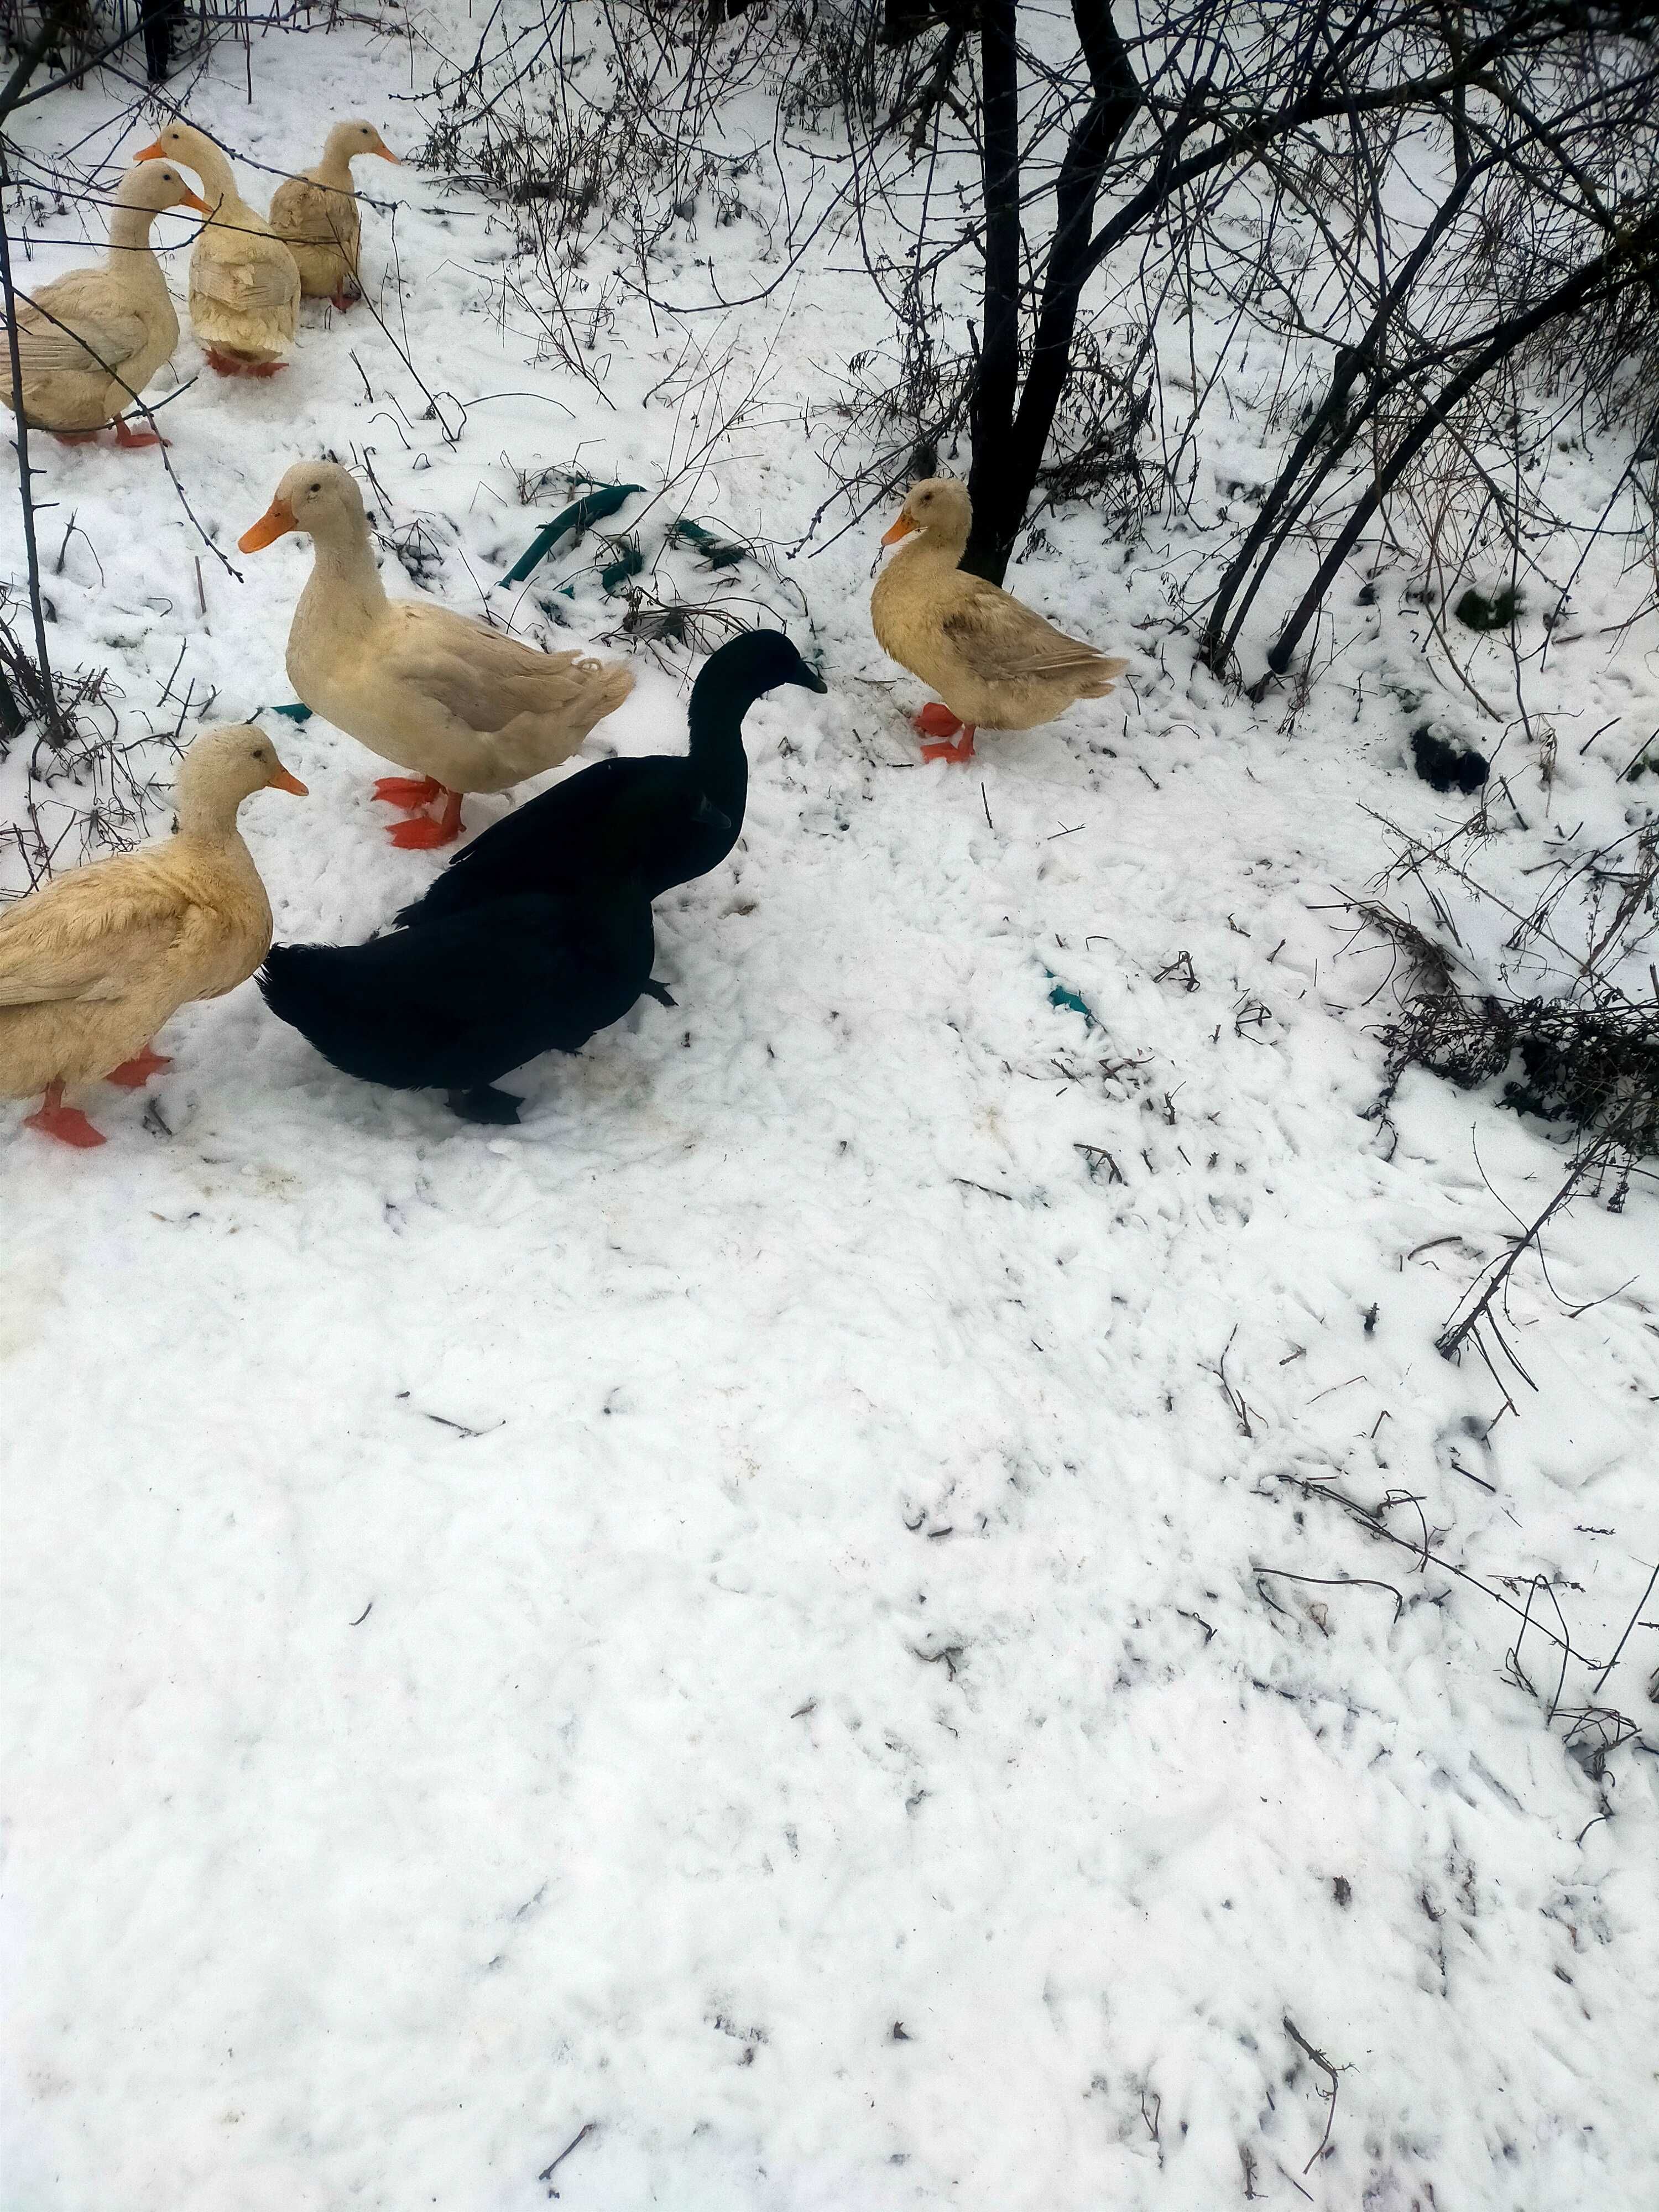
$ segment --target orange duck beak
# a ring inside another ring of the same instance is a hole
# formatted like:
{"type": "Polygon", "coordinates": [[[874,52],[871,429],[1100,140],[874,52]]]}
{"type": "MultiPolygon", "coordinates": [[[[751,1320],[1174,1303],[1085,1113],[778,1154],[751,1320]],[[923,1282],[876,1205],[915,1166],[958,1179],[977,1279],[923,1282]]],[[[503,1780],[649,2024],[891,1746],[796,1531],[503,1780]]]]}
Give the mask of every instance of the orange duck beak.
{"type": "Polygon", "coordinates": [[[308,796],[308,787],[284,767],[280,767],[270,780],[270,787],[283,791],[297,796],[308,796]]]}
{"type": "Polygon", "coordinates": [[[166,157],[166,149],[159,139],[141,150],[133,157],[136,161],[141,161],[151,159],[161,159],[166,157]]]}
{"type": "Polygon", "coordinates": [[[893,545],[920,528],[920,525],[902,511],[899,516],[882,537],[880,543],[883,547],[893,545]]]}
{"type": "Polygon", "coordinates": [[[210,218],[214,213],[213,208],[194,191],[186,190],[179,204],[210,218]]]}
{"type": "Polygon", "coordinates": [[[282,536],[300,528],[289,504],[279,498],[273,501],[265,514],[241,536],[238,542],[240,550],[250,553],[268,547],[282,536]]]}

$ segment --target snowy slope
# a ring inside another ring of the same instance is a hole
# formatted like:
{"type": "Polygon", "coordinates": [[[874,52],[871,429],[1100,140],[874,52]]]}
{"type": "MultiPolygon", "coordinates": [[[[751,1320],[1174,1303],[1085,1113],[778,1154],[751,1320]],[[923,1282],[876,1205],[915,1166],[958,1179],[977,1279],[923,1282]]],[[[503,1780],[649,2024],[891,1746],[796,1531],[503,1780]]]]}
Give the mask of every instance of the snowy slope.
{"type": "MultiPolygon", "coordinates": [[[[1659,1658],[1651,1601],[1600,1695],[1648,1729],[1595,1780],[1550,1705],[1583,1706],[1654,1566],[1655,1198],[1573,1210],[1549,1242],[1555,1299],[1528,1262],[1510,1304],[1535,1390],[1500,1421],[1492,1379],[1432,1348],[1465,1287],[1565,1173],[1552,1133],[1422,1076],[1375,1122],[1389,961],[1333,908],[1388,857],[1375,810],[1423,834],[1463,814],[1410,778],[1398,684],[1433,684],[1399,604],[1339,611],[1352,640],[1299,714],[1251,706],[1194,668],[1170,602],[1191,543],[1116,546],[1080,511],[1010,581],[1136,666],[1119,696],[956,769],[921,768],[904,717],[922,696],[874,647],[864,605],[880,519],[776,565],[805,598],[830,690],[756,708],[748,828],[726,868],[660,902],[659,966],[679,1010],[647,1004],[575,1060],[533,1067],[522,1127],[492,1133],[335,1074],[246,989],[178,1018],[153,1103],[98,1091],[106,1149],[81,1156],[0,1131],[0,1426],[9,1461],[0,2203],[7,2212],[297,2212],[325,2207],[794,2212],[954,2204],[989,2212],[1183,2212],[1252,2197],[1385,2212],[1637,2212],[1659,2196],[1659,1738],[1644,1688],[1659,1658]],[[1319,1484],[1380,1515],[1405,1546],[1375,1538],[1319,1484]]],[[[383,529],[426,531],[428,585],[467,611],[563,501],[562,477],[522,507],[517,474],[571,465],[655,488],[697,443],[675,329],[622,331],[599,393],[545,363],[501,289],[514,227],[434,173],[382,172],[364,238],[380,311],[458,434],[451,444],[385,328],[308,308],[292,369],[265,386],[201,380],[161,418],[199,521],[228,550],[295,456],[328,449],[360,467],[383,529]]],[[[78,526],[52,586],[59,661],[110,671],[125,733],[238,717],[289,696],[281,650],[306,551],[209,557],[153,455],[46,447],[42,493],[78,526]]],[[[803,416],[879,314],[830,242],[789,297],[695,335],[754,402],[687,507],[779,550],[798,540],[828,488],[803,416]]],[[[368,755],[319,723],[274,726],[310,802],[261,795],[244,817],[286,937],[363,934],[430,878],[433,860],[388,848],[368,755]]],[[[244,155],[283,169],[313,159],[319,100],[414,143],[429,62],[360,25],[305,40],[224,51],[192,110],[244,155]]],[[[1606,757],[1563,742],[1551,820],[1604,835],[1638,788],[1612,781],[1656,714],[1653,628],[1609,640],[1617,593],[1591,575],[1544,687],[1565,731],[1622,718],[1606,757]]],[[[507,602],[525,633],[585,644],[617,626],[584,545],[507,602]]],[[[29,143],[95,164],[148,137],[110,82],[27,110],[29,143]]],[[[667,654],[588,750],[676,747],[692,659],[667,654]]],[[[34,217],[32,272],[55,272],[97,210],[34,217]]],[[[1546,837],[1535,764],[1503,760],[1546,837]]]]}

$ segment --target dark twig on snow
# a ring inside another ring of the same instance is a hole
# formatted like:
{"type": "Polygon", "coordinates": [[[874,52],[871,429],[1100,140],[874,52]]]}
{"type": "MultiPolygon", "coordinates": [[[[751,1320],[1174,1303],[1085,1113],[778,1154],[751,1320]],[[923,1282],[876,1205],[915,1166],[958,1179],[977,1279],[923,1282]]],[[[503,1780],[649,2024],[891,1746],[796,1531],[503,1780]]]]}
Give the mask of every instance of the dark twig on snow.
{"type": "Polygon", "coordinates": [[[1235,1389],[1226,1374],[1224,1362],[1237,1334],[1236,1324],[1214,1369],[1227,1401],[1243,1436],[1249,1439],[1253,1438],[1255,1432],[1251,1424],[1251,1411],[1242,1393],[1235,1389]]]}
{"type": "MultiPolygon", "coordinates": [[[[591,2122],[585,2124],[572,2140],[538,2176],[538,2180],[548,2184],[554,2172],[589,2135],[594,2132],[597,2124],[591,2122]]],[[[556,2189],[550,2192],[556,2197],[558,2193],[556,2189]]]]}
{"type": "MultiPolygon", "coordinates": [[[[1500,1591],[1492,1589],[1473,1573],[1433,1549],[1422,1547],[1416,1540],[1402,1537],[1387,1525],[1380,1516],[1335,1487],[1284,1471],[1273,1471],[1267,1479],[1290,1483],[1305,1497],[1322,1498],[1339,1506],[1379,1538],[1416,1556],[1422,1551],[1428,1562],[1474,1588],[1496,1603],[1526,1620],[1528,1611],[1500,1591]]],[[[1532,1624],[1536,1633],[1589,1668],[1599,1663],[1571,1644],[1565,1622],[1559,1637],[1540,1623],[1532,1624]]]]}
{"type": "Polygon", "coordinates": [[[1592,1698],[1599,1694],[1603,1684],[1617,1662],[1631,1632],[1638,1624],[1644,1609],[1659,1579],[1659,1566],[1656,1566],[1642,1597],[1638,1601],[1612,1656],[1593,1686],[1590,1694],[1592,1698]]]}
{"type": "Polygon", "coordinates": [[[1330,2139],[1339,2087],[1339,2069],[1327,2056],[1307,2040],[1286,2013],[1283,2017],[1282,2026],[1307,2058],[1325,2074],[1330,2084],[1325,2130],[1318,2146],[1303,2169],[1304,2175],[1324,2152],[1330,2139]]]}
{"type": "Polygon", "coordinates": [[[1492,1315],[1493,1304],[1502,1293],[1516,1265],[1526,1251],[1538,1246],[1541,1233],[1549,1221],[1571,1201],[1595,1172],[1609,1163],[1612,1154],[1611,1142],[1604,1141],[1589,1148],[1576,1159],[1565,1180],[1532,1224],[1511,1241],[1510,1249],[1472,1286],[1436,1340],[1436,1349],[1448,1360],[1455,1359],[1464,1343],[1474,1336],[1480,1348],[1477,1333],[1484,1322],[1512,1367],[1531,1389],[1537,1389],[1506,1342],[1492,1315]]]}
{"type": "Polygon", "coordinates": [[[1386,1582],[1364,1577],[1320,1577],[1253,1563],[1251,1571],[1258,1576],[1267,1575],[1328,1587],[1369,1587],[1386,1590],[1394,1599],[1395,1607],[1395,1620],[1396,1623],[1405,1607],[1405,1600],[1397,1589],[1386,1582]]]}
{"type": "Polygon", "coordinates": [[[1160,983],[1173,979],[1188,993],[1196,992],[1201,988],[1193,967],[1190,953],[1182,949],[1166,966],[1154,974],[1153,981],[1160,983]]]}
{"type": "Polygon", "coordinates": [[[1109,1183],[1115,1182],[1127,1185],[1127,1180],[1112,1154],[1103,1147],[1074,1140],[1073,1146],[1084,1158],[1091,1181],[1097,1179],[1103,1163],[1109,1170],[1107,1179],[1109,1183]]]}

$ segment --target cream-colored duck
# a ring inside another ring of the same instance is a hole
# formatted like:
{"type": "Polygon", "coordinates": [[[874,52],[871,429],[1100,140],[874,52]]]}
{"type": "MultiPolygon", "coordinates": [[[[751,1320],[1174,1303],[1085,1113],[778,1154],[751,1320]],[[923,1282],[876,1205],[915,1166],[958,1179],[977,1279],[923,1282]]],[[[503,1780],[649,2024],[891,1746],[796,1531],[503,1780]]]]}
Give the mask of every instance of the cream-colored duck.
{"type": "Polygon", "coordinates": [[[157,1030],[185,1003],[227,993],[253,973],[271,944],[272,915],[264,886],[235,823],[240,804],[256,791],[270,787],[303,795],[307,788],[283,767],[269,737],[245,724],[218,727],[197,738],[180,765],[174,789],[179,826],[173,836],[139,850],[84,865],[0,911],[0,1097],[46,1096],[26,1124],[70,1145],[86,1148],[106,1141],[81,1111],[61,1103],[64,1086],[98,1078],[135,1089],[170,1062],[149,1048],[157,1030]]]}
{"type": "Polygon", "coordinates": [[[283,367],[297,327],[301,284],[294,257],[262,217],[240,198],[228,159],[214,142],[195,127],[175,121],[136,157],[138,161],[165,159],[196,172],[212,210],[195,243],[189,268],[188,301],[191,326],[210,366],[221,374],[269,377],[283,367]]]}
{"type": "MultiPolygon", "coordinates": [[[[68,444],[90,442],[104,426],[113,423],[118,445],[143,448],[163,442],[155,430],[134,430],[122,412],[173,355],[179,337],[176,313],[149,240],[156,216],[176,206],[210,212],[171,163],[129,169],[118,187],[109,227],[109,250],[102,264],[76,270],[41,287],[19,306],[17,323],[24,419],[68,444]]],[[[0,398],[16,413],[6,349],[0,345],[0,398]]]]}
{"type": "Polygon", "coordinates": [[[298,267],[304,296],[330,298],[337,310],[347,311],[362,291],[358,276],[361,225],[350,164],[355,158],[373,154],[396,164],[398,158],[386,145],[377,128],[368,121],[355,118],[335,125],[328,134],[320,161],[312,169],[282,184],[270,200],[270,227],[289,249],[298,267]]]}
{"type": "Polygon", "coordinates": [[[285,660],[289,677],[302,702],[380,755],[415,773],[377,783],[376,798],[415,810],[443,799],[441,816],[417,815],[391,830],[394,845],[425,848],[447,844],[459,835],[463,793],[500,792],[556,765],[577,750],[593,726],[627,697],[634,683],[631,669],[569,652],[550,654],[434,603],[389,599],[382,586],[359,487],[343,466],[320,461],[300,463],[287,471],[266,514],[239,541],[244,552],[258,551],[291,531],[307,532],[313,541],[313,568],[292,619],[285,660]]]}
{"type": "Polygon", "coordinates": [[[892,558],[876,582],[870,604],[873,629],[883,649],[939,692],[944,705],[929,704],[914,719],[926,758],[964,762],[973,756],[975,729],[1026,730],[1053,720],[1079,698],[1105,696],[1130,664],[1066,635],[1000,588],[958,568],[971,528],[972,511],[967,489],[955,479],[933,477],[912,485],[899,516],[880,541],[885,547],[920,532],[919,541],[892,558]]]}

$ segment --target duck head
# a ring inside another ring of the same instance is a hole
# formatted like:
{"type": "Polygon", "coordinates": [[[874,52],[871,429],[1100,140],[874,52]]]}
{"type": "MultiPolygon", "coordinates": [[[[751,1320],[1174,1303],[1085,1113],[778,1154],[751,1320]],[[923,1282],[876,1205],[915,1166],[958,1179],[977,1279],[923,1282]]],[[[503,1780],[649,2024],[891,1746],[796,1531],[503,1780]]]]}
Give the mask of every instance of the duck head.
{"type": "Polygon", "coordinates": [[[361,494],[350,473],[337,463],[319,460],[297,463],[285,473],[265,514],[240,537],[239,546],[245,553],[260,550],[289,532],[299,531],[325,540],[367,533],[367,518],[361,494]]]}
{"type": "Polygon", "coordinates": [[[175,121],[165,127],[156,139],[133,156],[137,163],[167,160],[194,171],[207,185],[210,195],[216,200],[234,192],[234,180],[228,161],[222,149],[204,133],[189,124],[175,121]]]}
{"type": "Polygon", "coordinates": [[[188,186],[179,171],[167,161],[137,161],[121,178],[115,197],[117,206],[155,214],[182,205],[206,216],[213,211],[207,203],[188,186]]]}
{"type": "Polygon", "coordinates": [[[966,486],[955,478],[937,477],[922,480],[911,486],[899,515],[880,540],[883,546],[891,546],[917,531],[944,546],[965,547],[971,526],[972,507],[966,486]]]}
{"type": "Polygon", "coordinates": [[[398,165],[398,158],[386,144],[377,127],[364,118],[351,118],[336,124],[329,131],[323,153],[325,163],[342,160],[347,163],[364,155],[374,155],[398,165]]]}
{"type": "Polygon", "coordinates": [[[228,825],[243,800],[258,790],[272,787],[300,796],[307,796],[307,788],[283,763],[270,737],[252,724],[220,726],[202,734],[192,743],[179,768],[175,781],[175,809],[182,828],[228,825]]]}
{"type": "Polygon", "coordinates": [[[827,688],[823,678],[807,664],[789,638],[781,630],[763,629],[744,634],[726,642],[709,657],[693,689],[693,711],[714,695],[725,699],[741,698],[746,704],[778,685],[792,684],[823,694],[827,688]]]}

